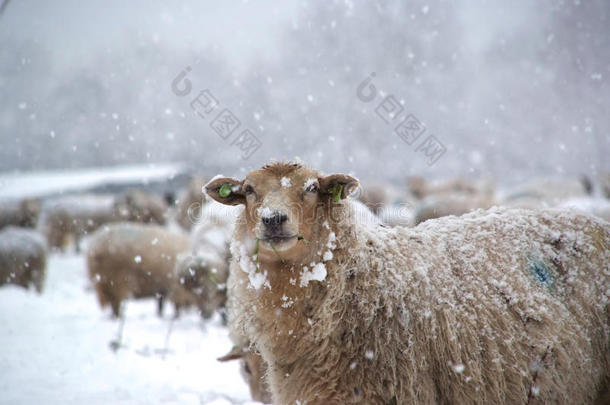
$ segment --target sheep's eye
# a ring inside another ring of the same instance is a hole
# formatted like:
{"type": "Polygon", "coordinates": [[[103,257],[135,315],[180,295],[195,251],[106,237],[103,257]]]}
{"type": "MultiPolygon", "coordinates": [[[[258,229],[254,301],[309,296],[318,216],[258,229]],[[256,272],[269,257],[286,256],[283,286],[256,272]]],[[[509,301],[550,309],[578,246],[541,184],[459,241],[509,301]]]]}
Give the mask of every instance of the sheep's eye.
{"type": "Polygon", "coordinates": [[[317,193],[318,191],[318,186],[316,184],[312,184],[308,186],[305,191],[308,192],[313,193],[317,193]]]}
{"type": "Polygon", "coordinates": [[[254,192],[254,190],[252,186],[250,185],[246,185],[244,189],[244,192],[247,194],[253,194],[254,192]]]}

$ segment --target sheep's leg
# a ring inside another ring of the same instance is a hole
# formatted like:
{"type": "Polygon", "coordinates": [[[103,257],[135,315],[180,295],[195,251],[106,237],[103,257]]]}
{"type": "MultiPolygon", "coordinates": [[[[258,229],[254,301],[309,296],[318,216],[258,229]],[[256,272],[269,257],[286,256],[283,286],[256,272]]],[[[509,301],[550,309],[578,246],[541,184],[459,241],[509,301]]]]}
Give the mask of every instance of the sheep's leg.
{"type": "Polygon", "coordinates": [[[63,230],[64,229],[55,229],[50,232],[49,242],[50,246],[54,251],[61,252],[63,249],[63,243],[65,236],[63,230]]]}
{"type": "Polygon", "coordinates": [[[225,308],[221,308],[219,311],[221,316],[222,325],[225,326],[227,326],[228,325],[228,321],[227,312],[225,308]]]}
{"type": "Polygon", "coordinates": [[[36,270],[32,272],[32,275],[33,283],[38,294],[42,293],[43,287],[44,278],[44,274],[43,271],[37,270],[36,270]]]}
{"type": "Polygon", "coordinates": [[[167,331],[165,339],[164,347],[162,351],[162,358],[165,358],[165,355],[168,353],[169,349],[169,340],[173,329],[173,325],[175,320],[175,317],[171,317],[169,321],[168,331],[167,331]]]}
{"type": "Polygon", "coordinates": [[[122,318],[122,307],[123,309],[122,301],[118,299],[115,297],[111,297],[110,302],[111,300],[111,306],[114,318],[122,318]]]}
{"type": "Polygon", "coordinates": [[[27,278],[21,277],[15,277],[14,279],[13,277],[12,283],[19,286],[24,288],[24,289],[28,290],[30,286],[30,282],[27,278]]]}
{"type": "Polygon", "coordinates": [[[62,229],[61,231],[61,235],[59,236],[58,245],[59,251],[64,254],[67,250],[68,246],[70,242],[71,236],[70,232],[66,229],[62,229]]]}
{"type": "MultiPolygon", "coordinates": [[[[119,320],[119,326],[116,339],[112,340],[110,343],[110,348],[115,352],[121,347],[122,343],[122,338],[125,320],[124,302],[120,304],[119,315],[120,313],[119,320]]],[[[114,307],[114,302],[113,305],[114,307]]]]}
{"type": "Polygon", "coordinates": [[[81,245],[80,247],[81,240],[81,236],[77,233],[75,233],[74,238],[75,252],[77,253],[81,253],[81,245]]]}
{"type": "Polygon", "coordinates": [[[157,302],[158,305],[157,310],[157,314],[159,317],[163,317],[163,313],[165,298],[165,294],[163,293],[158,293],[157,302]]]}

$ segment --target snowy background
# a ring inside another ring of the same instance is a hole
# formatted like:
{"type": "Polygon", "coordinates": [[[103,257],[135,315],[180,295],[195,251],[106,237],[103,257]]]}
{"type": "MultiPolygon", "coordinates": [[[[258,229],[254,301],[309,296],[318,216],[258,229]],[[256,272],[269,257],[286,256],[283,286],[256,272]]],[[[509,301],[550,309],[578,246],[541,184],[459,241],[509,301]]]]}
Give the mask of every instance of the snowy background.
{"type": "Polygon", "coordinates": [[[607,112],[610,94],[610,5],[604,0],[529,1],[521,0],[499,4],[485,0],[431,1],[243,1],[214,3],[190,1],[77,1],[13,0],[0,18],[0,170],[60,169],[121,164],[180,161],[211,172],[238,173],[275,158],[286,159],[298,156],[313,166],[329,171],[349,171],[363,178],[384,178],[402,182],[405,174],[487,176],[502,182],[517,182],[535,175],[578,175],[609,171],[610,122],[607,112]],[[257,135],[263,146],[245,162],[236,146],[220,138],[188,105],[197,90],[207,89],[257,135]],[[375,115],[374,109],[387,94],[404,103],[404,113],[415,115],[448,151],[431,167],[424,156],[393,133],[393,128],[375,115]],[[380,94],[374,103],[364,103],[356,97],[357,85],[373,71],[380,94]],[[194,90],[189,97],[177,97],[171,90],[172,81],[188,65],[194,90]]]}
{"type": "MultiPolygon", "coordinates": [[[[270,160],[298,158],[326,172],[346,171],[364,180],[384,180],[402,189],[408,174],[440,179],[458,175],[471,179],[487,178],[506,188],[536,177],[591,178],[610,171],[610,3],[604,0],[557,0],[497,2],[480,0],[348,1],[237,1],[233,2],[163,1],[0,0],[0,83],[0,197],[40,197],[112,184],[157,182],[189,172],[240,176],[270,160]],[[217,112],[226,107],[260,140],[260,146],[246,160],[233,136],[223,139],[210,126],[213,115],[202,117],[194,112],[190,102],[205,88],[220,103],[217,112]],[[427,129],[415,143],[406,143],[393,131],[397,123],[411,114],[427,129]],[[432,165],[417,145],[432,134],[446,150],[432,165]],[[389,96],[399,103],[401,112],[384,123],[375,110],[389,96]],[[371,75],[376,97],[368,103],[358,96],[359,86],[371,75]],[[173,85],[182,72],[193,88],[186,97],[177,94],[173,85]]],[[[49,255],[47,282],[42,296],[11,285],[0,287],[0,404],[245,404],[251,397],[235,362],[220,363],[215,360],[232,346],[219,317],[204,322],[192,311],[175,322],[170,339],[166,339],[171,312],[157,319],[153,299],[128,304],[123,346],[116,354],[108,347],[119,325],[100,309],[87,276],[84,256],[71,251],[49,255]]]]}
{"type": "Polygon", "coordinates": [[[87,276],[84,257],[69,254],[52,256],[47,268],[48,272],[44,293],[40,296],[19,287],[3,286],[0,290],[0,344],[3,348],[0,354],[0,368],[2,372],[0,380],[0,404],[74,404],[106,405],[111,404],[181,404],[192,405],[207,404],[222,405],[248,403],[250,396],[248,388],[239,375],[238,362],[219,363],[215,359],[228,351],[231,345],[226,328],[221,326],[220,317],[204,323],[196,313],[187,314],[175,321],[168,340],[167,335],[172,311],[166,311],[166,319],[159,319],[155,313],[156,304],[154,299],[130,302],[127,306],[122,346],[115,354],[108,344],[117,337],[118,321],[110,319],[109,312],[102,313],[87,276]]]}

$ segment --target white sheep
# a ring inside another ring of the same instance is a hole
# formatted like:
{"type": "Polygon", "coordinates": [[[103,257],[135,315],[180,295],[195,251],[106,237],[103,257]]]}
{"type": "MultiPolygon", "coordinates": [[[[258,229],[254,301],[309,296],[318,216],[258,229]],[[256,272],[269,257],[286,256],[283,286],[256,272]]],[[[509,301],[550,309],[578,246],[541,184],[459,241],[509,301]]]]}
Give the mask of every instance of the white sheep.
{"type": "Polygon", "coordinates": [[[102,225],[115,220],[113,205],[115,201],[112,195],[83,194],[58,197],[44,201],[38,225],[38,229],[46,238],[50,248],[62,250],[67,246],[68,240],[72,238],[77,249],[81,238],[96,230],[102,225]]]}
{"type": "MultiPolygon", "coordinates": [[[[189,250],[178,257],[175,271],[180,282],[191,298],[184,302],[183,306],[193,305],[197,306],[203,317],[208,318],[216,311],[223,310],[226,302],[226,287],[230,255],[229,244],[236,220],[242,209],[234,207],[228,207],[211,200],[210,204],[206,203],[204,209],[200,212],[200,216],[191,233],[189,250]]],[[[177,292],[183,295],[183,290],[177,292]]]]}
{"type": "Polygon", "coordinates": [[[35,227],[39,217],[41,203],[39,199],[32,198],[18,199],[8,199],[4,198],[0,200],[0,229],[11,225],[21,227],[35,227]]]}
{"type": "Polygon", "coordinates": [[[389,226],[413,226],[414,214],[415,200],[390,184],[371,182],[364,186],[361,185],[354,193],[356,199],[363,203],[376,217],[378,221],[389,226]]]}
{"type": "Polygon", "coordinates": [[[167,218],[168,204],[161,196],[151,193],[136,189],[132,189],[126,191],[117,197],[114,202],[114,216],[116,221],[125,221],[145,223],[154,223],[162,225],[167,222],[167,218]]]}
{"type": "Polygon", "coordinates": [[[491,198],[495,192],[495,185],[489,179],[481,179],[474,181],[458,177],[451,178],[430,182],[419,176],[411,176],[407,178],[408,188],[412,196],[418,199],[422,199],[429,196],[434,196],[441,197],[449,195],[478,196],[491,198]]]}
{"type": "Polygon", "coordinates": [[[500,404],[527,403],[592,403],[610,380],[609,365],[610,225],[604,221],[570,212],[494,209],[429,221],[415,228],[366,226],[355,221],[348,196],[358,182],[348,175],[324,175],[296,164],[277,163],[249,173],[244,181],[219,177],[205,186],[210,197],[229,205],[246,205],[233,237],[229,289],[229,323],[233,334],[252,343],[268,366],[268,382],[275,403],[339,404],[354,403],[403,404],[407,403],[500,404]]]}
{"type": "Polygon", "coordinates": [[[38,293],[42,293],[46,270],[46,245],[42,236],[33,230],[9,226],[0,230],[0,285],[8,283],[19,285],[25,288],[33,285],[38,293]]]}
{"type": "Polygon", "coordinates": [[[162,315],[164,298],[170,296],[177,307],[184,306],[189,297],[179,283],[174,271],[176,260],[179,254],[188,251],[189,241],[187,236],[154,224],[124,223],[119,222],[104,226],[92,235],[87,252],[87,261],[89,276],[95,288],[101,308],[110,305],[115,318],[121,316],[121,304],[125,299],[155,297],[158,301],[158,314],[162,315]]]}
{"type": "Polygon", "coordinates": [[[428,220],[450,215],[459,216],[477,209],[485,209],[489,208],[495,204],[494,200],[488,196],[476,195],[452,194],[448,193],[444,195],[434,195],[426,197],[419,201],[415,210],[414,217],[414,225],[424,222],[428,220]]]}
{"type": "Polygon", "coordinates": [[[202,208],[206,201],[202,190],[205,183],[204,177],[194,176],[191,180],[186,188],[180,192],[177,201],[175,218],[177,223],[186,230],[191,230],[196,221],[201,215],[202,208]]]}
{"type": "Polygon", "coordinates": [[[586,181],[584,179],[570,178],[534,178],[524,183],[505,190],[500,197],[503,205],[517,208],[546,207],[555,206],[567,200],[577,198],[583,198],[590,194],[586,181]]]}

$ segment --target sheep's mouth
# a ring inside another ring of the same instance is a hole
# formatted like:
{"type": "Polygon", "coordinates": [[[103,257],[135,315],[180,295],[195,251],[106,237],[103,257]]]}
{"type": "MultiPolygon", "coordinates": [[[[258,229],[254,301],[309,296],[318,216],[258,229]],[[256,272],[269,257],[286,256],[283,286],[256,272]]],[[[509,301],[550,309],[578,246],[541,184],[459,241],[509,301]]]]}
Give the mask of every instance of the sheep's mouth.
{"type": "Polygon", "coordinates": [[[269,243],[269,244],[278,245],[288,242],[298,237],[296,236],[298,235],[275,235],[273,236],[269,236],[262,239],[262,241],[269,243]]]}
{"type": "Polygon", "coordinates": [[[259,240],[262,242],[262,247],[267,250],[272,251],[277,255],[279,251],[280,252],[289,250],[296,245],[298,239],[298,235],[291,235],[280,234],[276,235],[266,235],[259,240]]]}

